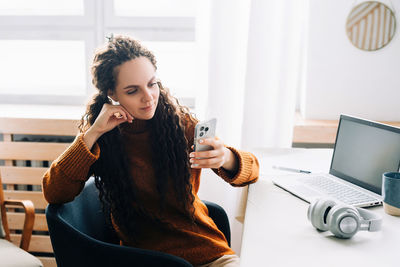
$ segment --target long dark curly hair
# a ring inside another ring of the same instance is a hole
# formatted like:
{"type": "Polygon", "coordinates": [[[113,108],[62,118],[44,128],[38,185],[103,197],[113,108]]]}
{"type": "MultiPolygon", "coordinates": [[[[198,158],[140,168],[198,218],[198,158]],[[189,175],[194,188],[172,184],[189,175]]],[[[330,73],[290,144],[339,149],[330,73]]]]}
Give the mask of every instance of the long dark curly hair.
{"type": "MultiPolygon", "coordinates": [[[[169,91],[159,83],[160,94],[158,104],[153,118],[149,120],[151,145],[153,158],[151,163],[154,167],[157,183],[157,190],[160,196],[160,213],[152,214],[146,210],[145,206],[139,202],[136,191],[133,185],[135,177],[131,175],[127,157],[122,144],[121,134],[118,126],[103,135],[97,140],[100,150],[100,157],[90,168],[95,177],[96,185],[100,193],[100,198],[107,212],[111,213],[113,219],[123,231],[128,231],[132,237],[140,231],[136,222],[138,218],[147,219],[168,227],[168,223],[164,221],[162,214],[167,192],[167,187],[169,183],[173,185],[177,202],[182,204],[182,212],[194,225],[194,210],[193,206],[194,198],[192,191],[188,141],[185,136],[185,120],[197,121],[187,108],[179,104],[178,100],[170,95],[169,91]]],[[[82,117],[79,127],[81,132],[86,131],[95,121],[105,103],[111,103],[107,96],[108,89],[115,90],[118,66],[126,62],[139,57],[147,57],[157,70],[155,56],[137,41],[127,36],[117,36],[111,38],[105,45],[96,51],[91,69],[92,75],[92,82],[98,91],[88,105],[86,113],[82,117]]]]}

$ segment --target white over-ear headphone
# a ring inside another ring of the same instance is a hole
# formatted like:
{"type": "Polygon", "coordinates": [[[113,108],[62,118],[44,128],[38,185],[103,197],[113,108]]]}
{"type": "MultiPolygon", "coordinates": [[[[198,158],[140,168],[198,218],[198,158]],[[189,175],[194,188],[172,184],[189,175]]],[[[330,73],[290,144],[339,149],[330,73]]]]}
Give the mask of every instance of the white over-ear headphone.
{"type": "Polygon", "coordinates": [[[334,201],[329,199],[318,199],[310,203],[308,210],[308,218],[314,227],[321,231],[325,231],[329,230],[336,236],[340,238],[350,238],[355,235],[359,231],[363,230],[372,232],[381,230],[382,219],[381,217],[368,210],[355,207],[343,204],[338,204],[334,201]]]}

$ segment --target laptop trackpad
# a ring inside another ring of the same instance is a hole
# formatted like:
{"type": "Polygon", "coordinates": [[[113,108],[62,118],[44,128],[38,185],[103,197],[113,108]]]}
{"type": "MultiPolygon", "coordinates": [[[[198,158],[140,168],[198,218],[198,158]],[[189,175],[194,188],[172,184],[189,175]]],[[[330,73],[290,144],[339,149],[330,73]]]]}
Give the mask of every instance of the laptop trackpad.
{"type": "Polygon", "coordinates": [[[297,196],[306,201],[309,202],[313,199],[316,198],[323,196],[323,194],[308,187],[300,184],[294,184],[296,185],[285,186],[288,188],[280,187],[292,194],[297,196]]]}

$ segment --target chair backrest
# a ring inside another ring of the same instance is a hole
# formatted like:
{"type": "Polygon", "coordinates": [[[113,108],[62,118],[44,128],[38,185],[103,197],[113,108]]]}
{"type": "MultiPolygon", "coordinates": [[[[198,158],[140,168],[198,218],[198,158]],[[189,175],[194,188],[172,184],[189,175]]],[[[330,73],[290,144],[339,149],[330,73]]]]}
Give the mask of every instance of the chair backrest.
{"type": "Polygon", "coordinates": [[[102,205],[99,199],[99,192],[95,185],[94,178],[90,178],[86,183],[84,188],[80,194],[71,202],[58,206],[58,213],[63,220],[78,231],[100,241],[111,243],[119,244],[119,240],[112,227],[110,222],[103,212],[102,205]]]}
{"type": "MultiPolygon", "coordinates": [[[[63,152],[73,139],[77,132],[77,120],[51,119],[31,119],[9,118],[0,117],[0,169],[3,185],[5,186],[4,195],[5,199],[27,199],[33,201],[35,208],[35,220],[32,237],[29,248],[29,252],[35,253],[36,252],[40,253],[39,259],[43,262],[44,266],[56,266],[55,259],[50,255],[53,251],[48,233],[48,229],[44,213],[47,203],[41,191],[41,183],[43,174],[47,170],[47,166],[63,152]],[[64,144],[59,142],[64,140],[64,144]]],[[[24,215],[18,208],[10,208],[7,213],[8,227],[11,233],[11,241],[18,246],[21,236],[18,230],[23,229],[24,215]]]]}
{"type": "Polygon", "coordinates": [[[118,239],[112,228],[108,223],[102,209],[97,190],[94,183],[94,179],[90,177],[83,190],[73,201],[68,203],[59,205],[49,204],[46,210],[46,215],[52,243],[58,267],[69,266],[86,266],[122,266],[175,266],[188,267],[192,265],[183,259],[165,253],[122,246],[118,245],[118,239]]]}

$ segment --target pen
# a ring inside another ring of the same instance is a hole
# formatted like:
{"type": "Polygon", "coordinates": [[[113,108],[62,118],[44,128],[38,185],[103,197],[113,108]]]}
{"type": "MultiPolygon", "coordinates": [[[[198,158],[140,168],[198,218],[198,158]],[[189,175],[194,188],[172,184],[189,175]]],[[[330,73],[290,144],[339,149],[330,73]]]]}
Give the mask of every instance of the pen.
{"type": "Polygon", "coordinates": [[[287,167],[277,166],[272,166],[272,168],[282,170],[294,172],[305,173],[309,174],[310,173],[312,172],[310,171],[304,170],[291,168],[287,167]]]}

